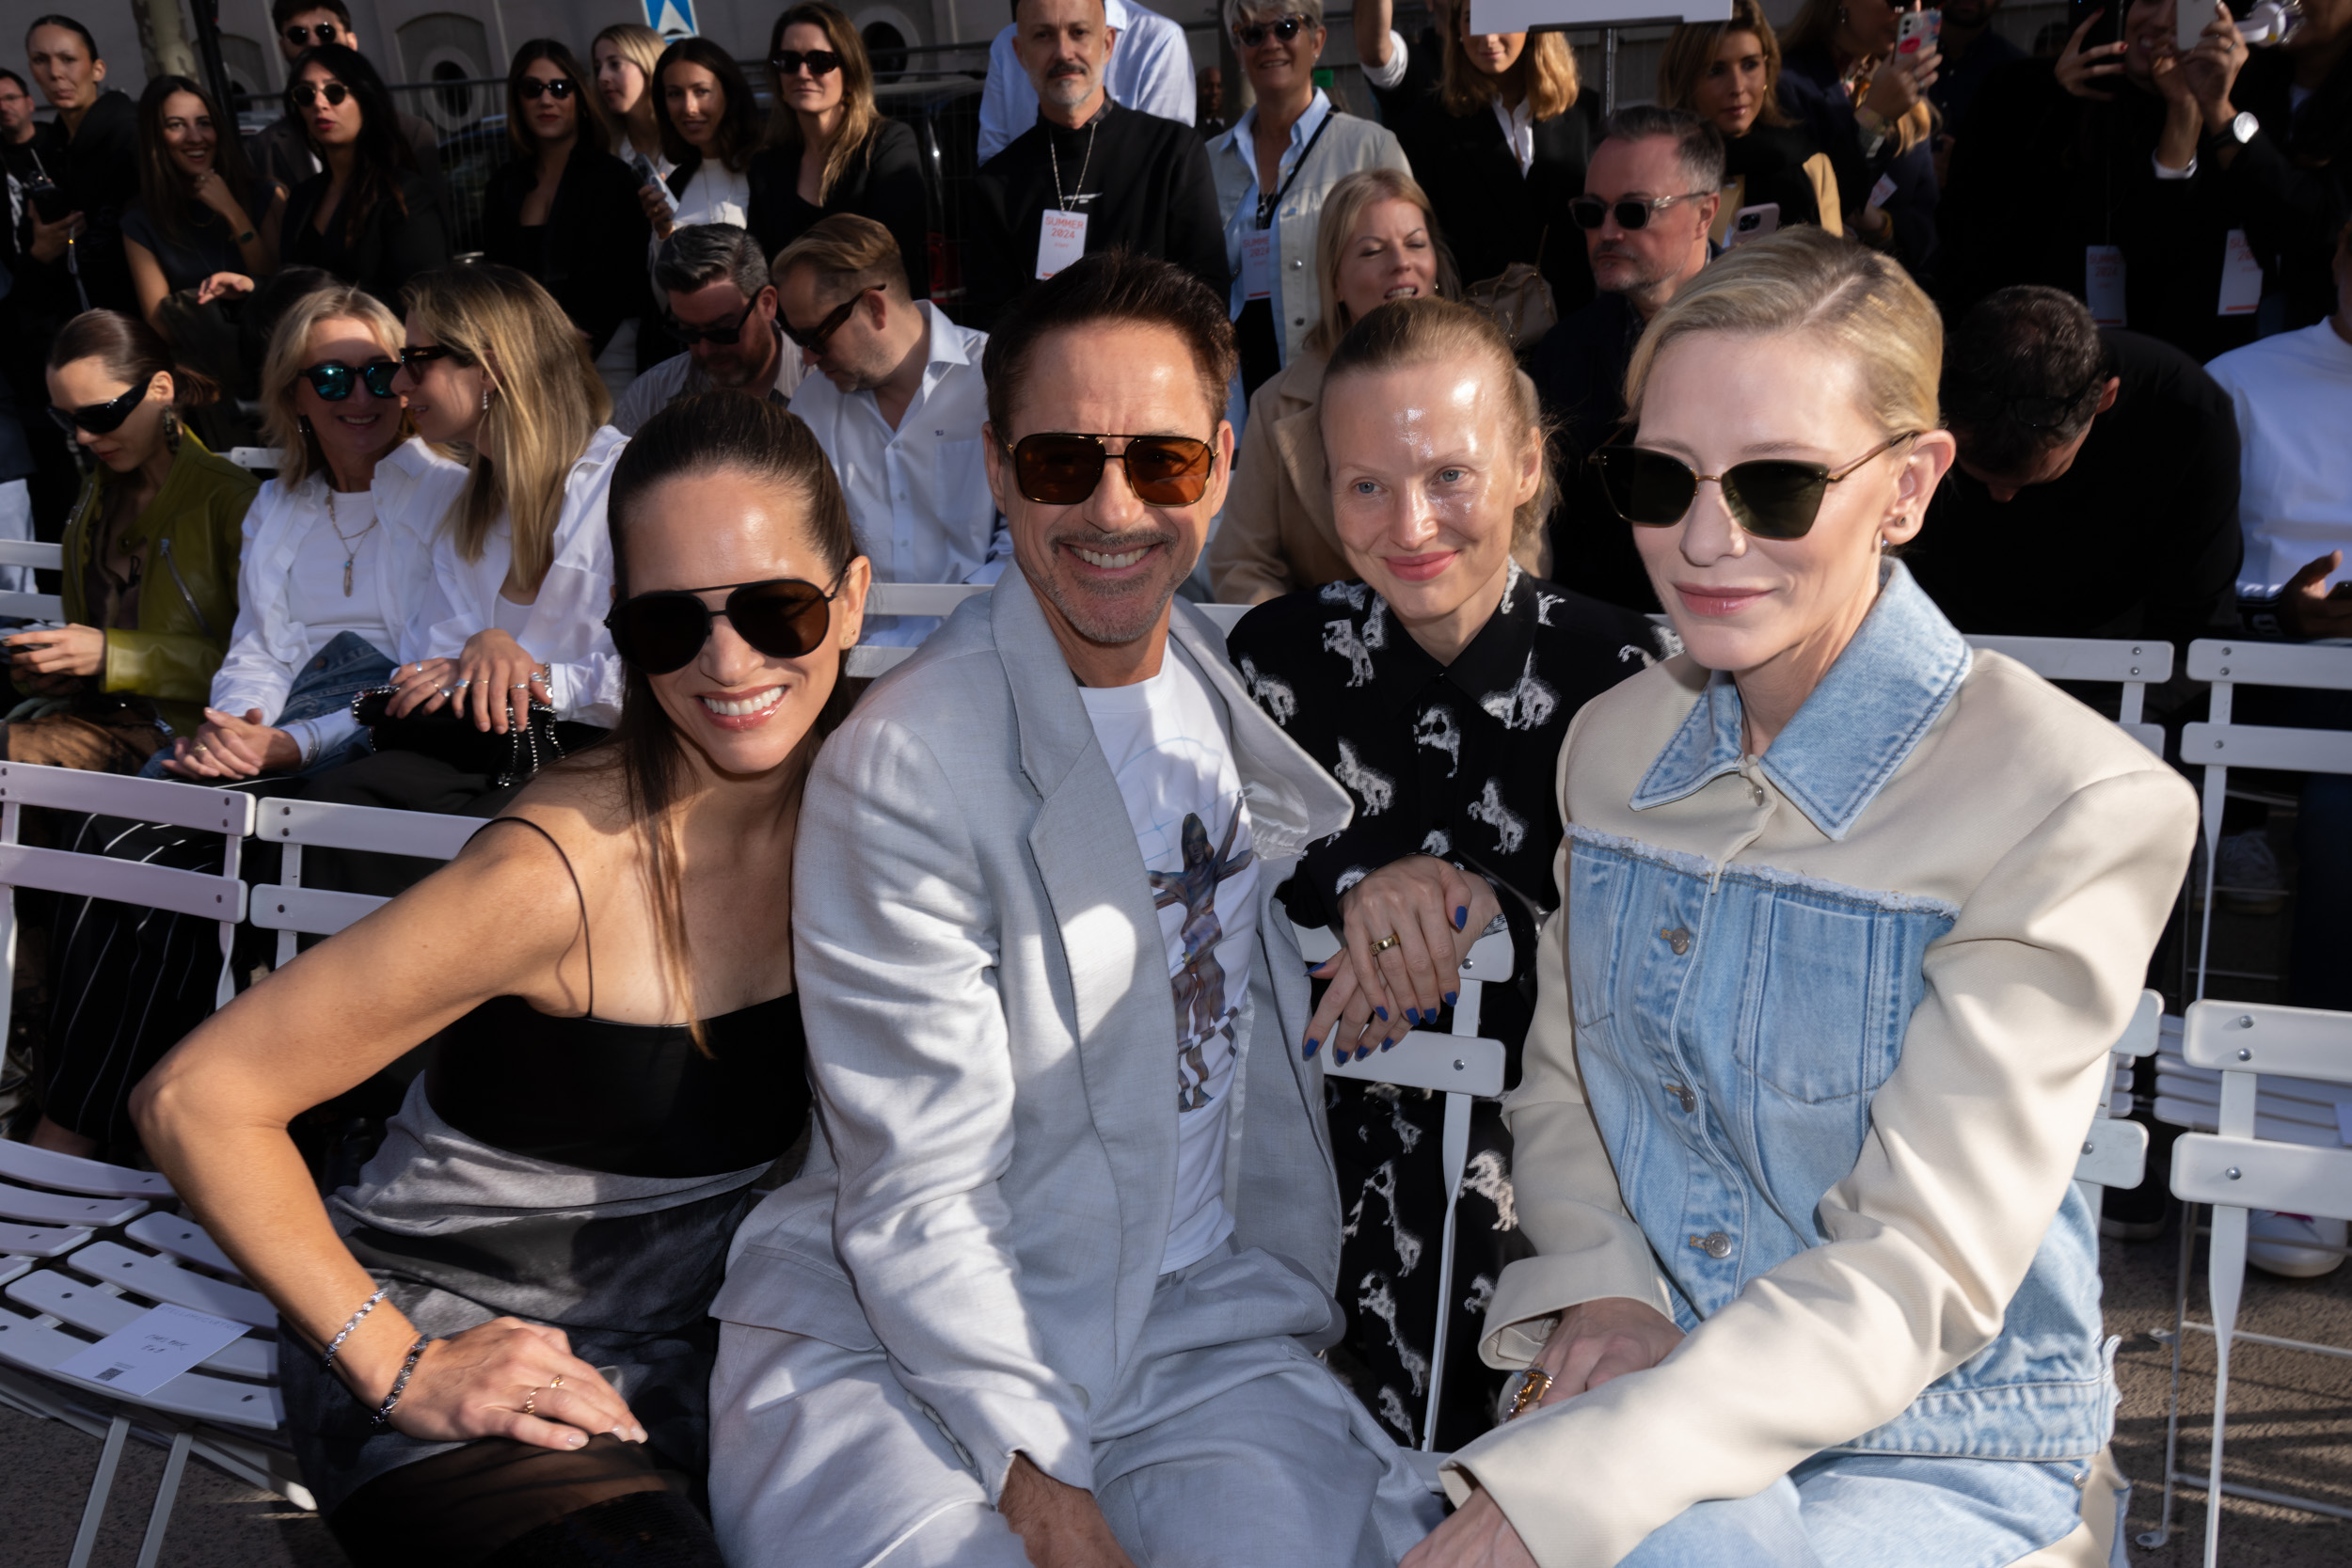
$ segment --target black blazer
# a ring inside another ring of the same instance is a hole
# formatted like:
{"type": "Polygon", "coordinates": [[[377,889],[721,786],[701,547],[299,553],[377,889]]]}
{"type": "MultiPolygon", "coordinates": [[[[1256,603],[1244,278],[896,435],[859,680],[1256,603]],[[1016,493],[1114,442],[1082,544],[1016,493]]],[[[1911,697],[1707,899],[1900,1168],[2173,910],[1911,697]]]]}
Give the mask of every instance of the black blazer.
{"type": "Polygon", "coordinates": [[[1524,176],[1492,108],[1483,105],[1465,116],[1453,116],[1434,95],[1424,99],[1398,135],[1413,168],[1422,172],[1440,227],[1466,286],[1498,277],[1513,262],[1536,263],[1552,289],[1557,312],[1563,319],[1591,300],[1593,288],[1582,233],[1566,213],[1566,203],[1582,193],[1593,139],[1586,99],[1533,127],[1534,159],[1524,176]]]}
{"type": "Polygon", "coordinates": [[[601,354],[621,322],[641,315],[646,306],[644,257],[651,230],[638,196],[638,180],[632,168],[612,155],[576,147],[566,161],[544,225],[527,230],[518,220],[522,204],[538,181],[536,158],[517,156],[493,172],[485,185],[484,211],[484,254],[487,260],[518,268],[543,284],[589,340],[591,356],[601,354]]]}
{"type": "Polygon", "coordinates": [[[799,150],[771,147],[754,155],[748,169],[748,228],[771,259],[823,218],[846,212],[882,223],[897,240],[914,298],[929,298],[930,205],[915,133],[907,123],[885,119],[878,121],[864,146],[853,155],[823,206],[812,206],[798,196],[799,150]]]}
{"type": "Polygon", "coordinates": [[[331,214],[326,234],[313,230],[313,219],[332,177],[325,171],[300,183],[291,193],[281,223],[281,264],[316,266],[362,289],[401,314],[401,290],[415,274],[449,264],[453,255],[447,214],[437,187],[419,172],[404,169],[397,177],[402,202],[381,199],[347,245],[341,214],[331,214]]]}

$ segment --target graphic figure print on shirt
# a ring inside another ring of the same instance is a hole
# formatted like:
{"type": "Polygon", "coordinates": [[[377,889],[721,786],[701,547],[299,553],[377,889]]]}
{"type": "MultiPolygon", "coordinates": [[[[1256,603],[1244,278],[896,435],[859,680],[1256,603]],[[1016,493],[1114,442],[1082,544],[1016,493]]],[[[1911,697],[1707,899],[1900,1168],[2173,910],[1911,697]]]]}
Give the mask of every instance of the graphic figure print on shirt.
{"type": "Polygon", "coordinates": [[[1238,1005],[1228,1005],[1226,975],[1216,950],[1224,939],[1215,902],[1218,885],[1252,863],[1254,852],[1249,847],[1228,858],[1244,816],[1238,800],[1216,852],[1210,854],[1206,830],[1198,814],[1186,814],[1182,829],[1183,869],[1150,873],[1157,909],[1179,907],[1184,911],[1179,937],[1183,958],[1170,979],[1181,1027],[1178,1111],[1192,1112],[1206,1106],[1204,1044],[1221,1033],[1231,1047],[1238,1005]]]}

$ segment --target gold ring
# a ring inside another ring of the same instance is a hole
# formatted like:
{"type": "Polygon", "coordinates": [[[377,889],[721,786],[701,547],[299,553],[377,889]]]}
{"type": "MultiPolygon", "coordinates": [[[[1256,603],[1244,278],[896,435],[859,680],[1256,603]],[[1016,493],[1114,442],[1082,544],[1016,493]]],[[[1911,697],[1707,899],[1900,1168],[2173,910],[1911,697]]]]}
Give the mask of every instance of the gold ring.
{"type": "Polygon", "coordinates": [[[540,1389],[534,1386],[528,1392],[520,1412],[528,1416],[535,1414],[535,1395],[540,1389]]]}
{"type": "Polygon", "coordinates": [[[1401,938],[1394,932],[1374,942],[1372,952],[1375,957],[1401,944],[1401,938]]]}
{"type": "Polygon", "coordinates": [[[1542,1369],[1531,1366],[1525,1370],[1520,1383],[1512,1399],[1504,1420],[1514,1419],[1536,1406],[1554,1383],[1552,1375],[1542,1369]]]}
{"type": "Polygon", "coordinates": [[[559,1388],[564,1385],[564,1374],[558,1373],[551,1380],[550,1384],[546,1386],[551,1391],[559,1388]]]}

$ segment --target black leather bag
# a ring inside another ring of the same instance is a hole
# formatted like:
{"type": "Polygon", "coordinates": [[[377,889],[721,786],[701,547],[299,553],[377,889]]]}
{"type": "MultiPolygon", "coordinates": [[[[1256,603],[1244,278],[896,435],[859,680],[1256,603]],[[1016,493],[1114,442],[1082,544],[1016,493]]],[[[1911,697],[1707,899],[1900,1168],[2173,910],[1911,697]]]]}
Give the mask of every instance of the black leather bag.
{"type": "Polygon", "coordinates": [[[532,778],[542,766],[565,754],[553,706],[530,699],[525,722],[516,722],[515,707],[509,706],[510,727],[505,735],[477,728],[453,701],[429,712],[418,710],[395,719],[387,710],[398,689],[388,687],[362,690],[354,700],[352,712],[358,723],[368,730],[375,751],[407,751],[433,757],[463,772],[487,775],[501,787],[532,778]]]}

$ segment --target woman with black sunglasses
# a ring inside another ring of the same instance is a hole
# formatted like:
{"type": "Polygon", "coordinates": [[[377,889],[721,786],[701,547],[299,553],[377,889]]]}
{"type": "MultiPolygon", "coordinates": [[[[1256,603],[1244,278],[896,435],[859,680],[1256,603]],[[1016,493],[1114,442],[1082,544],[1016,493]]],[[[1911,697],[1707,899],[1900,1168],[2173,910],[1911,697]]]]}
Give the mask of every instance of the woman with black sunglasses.
{"type": "Polygon", "coordinates": [[[746,226],[771,258],[825,217],[847,212],[882,223],[897,240],[914,299],[929,298],[929,200],[921,173],[916,137],[909,124],[882,117],[875,103],[872,68],[860,35],[847,14],[824,0],[803,0],[781,12],[772,27],[767,66],[774,103],[763,149],[751,160],[746,226]]]}
{"type": "Polygon", "coordinates": [[[290,192],[279,244],[283,264],[318,266],[397,309],[403,285],[417,273],[447,264],[453,252],[441,189],[419,169],[414,151],[400,129],[390,96],[373,68],[355,50],[334,43],[310,49],[294,65],[286,96],[289,116],[299,124],[323,168],[290,192]]]}
{"type": "MultiPolygon", "coordinates": [[[[1454,964],[1493,921],[1511,930],[1518,975],[1529,972],[1539,921],[1556,903],[1549,877],[1560,830],[1545,805],[1560,744],[1581,705],[1649,663],[1656,644],[1644,618],[1532,577],[1515,558],[1537,538],[1552,494],[1536,397],[1502,332],[1478,310],[1426,296],[1379,304],[1377,293],[1330,353],[1312,422],[1345,579],[1262,603],[1228,638],[1232,657],[1259,703],[1352,793],[1356,821],[1308,850],[1281,895],[1297,925],[1342,929],[1347,952],[1316,974],[1330,979],[1302,1048],[1367,1057],[1412,1029],[1446,1031],[1459,986],[1454,964]]],[[[1528,1250],[1512,1219],[1509,1140],[1491,1103],[1473,1112],[1470,1149],[1478,1178],[1463,1195],[1453,1278],[1441,1291],[1430,1284],[1443,1216],[1443,1102],[1327,1079],[1327,1113],[1343,1211],[1358,1216],[1341,1249],[1345,1357],[1358,1394],[1401,1445],[1418,1444],[1434,1402],[1439,1448],[1456,1449],[1489,1427],[1502,1379],[1474,1355],[1479,1285],[1528,1250]],[[1439,1296],[1451,1304],[1446,1386],[1427,1386],[1439,1296]]],[[[1477,1033],[1505,1042],[1513,1079],[1531,1008],[1522,986],[1485,987],[1477,1033]]]]}
{"type": "Polygon", "coordinates": [[[1957,449],[1937,420],[1941,319],[1923,291],[1885,256],[1805,226],[1740,247],[1699,272],[1649,323],[1628,371],[1629,434],[1604,475],[1686,651],[1589,704],[1569,733],[1557,770],[1559,915],[1537,946],[1537,1007],[1509,1118],[1518,1217],[1536,1252],[1497,1280],[1479,1347],[1489,1363],[1526,1367],[1503,1426],[1451,1456],[1468,1495],[1402,1568],[1568,1560],[1624,1565],[1870,1563],[1890,1568],[2099,1561],[2121,1481],[2106,1455],[2116,1400],[2099,1300],[2097,1224],[2073,1177],[2191,851],[2197,802],[2163,759],[2010,659],[1970,647],[1890,553],[1914,538],[1957,449]]]}
{"type": "MultiPolygon", "coordinates": [[[[648,232],[633,171],[612,153],[612,136],[591,85],[568,49],[559,41],[538,38],[517,49],[507,80],[507,137],[517,154],[491,174],[484,197],[484,255],[531,276],[549,291],[586,341],[592,357],[602,358],[617,333],[646,309],[642,258],[648,232]]],[[[613,374],[635,372],[634,329],[614,362],[613,374]]]]}
{"type": "Polygon", "coordinates": [[[360,925],[319,945],[195,1031],[141,1086],[138,1116],[151,1150],[242,1271],[284,1314],[278,1371],[301,1471],[344,1549],[362,1566],[444,1562],[721,1568],[702,1502],[715,1328],[707,1314],[754,1185],[807,1125],[810,1101],[793,966],[792,861],[802,784],[817,747],[848,708],[842,661],[857,640],[868,573],[827,460],[805,426],[769,403],[721,393],[688,400],[658,415],[621,458],[612,485],[612,628],[631,660],[620,724],[611,744],[548,770],[454,861],[360,925]],[[321,1203],[286,1124],[437,1036],[435,1053],[359,1178],[321,1203]]]}
{"type": "Polygon", "coordinates": [[[21,631],[4,640],[20,695],[44,700],[46,711],[0,725],[0,753],[12,760],[134,774],[172,734],[193,734],[235,615],[240,527],[258,483],[242,469],[209,451],[182,420],[178,409],[213,397],[213,385],[179,365],[153,328],[127,314],[99,310],[77,315],[57,334],[46,367],[52,418],[91,463],[64,535],[64,626],[21,631]]]}

